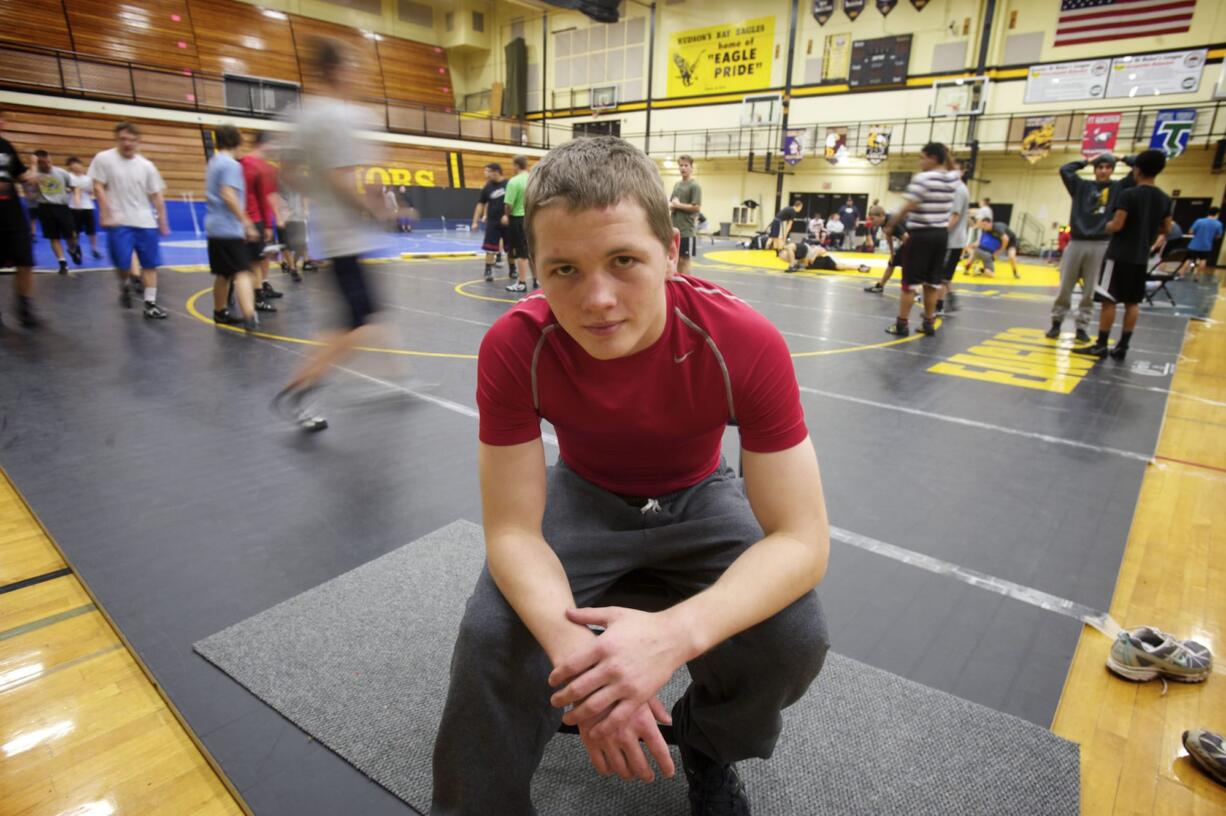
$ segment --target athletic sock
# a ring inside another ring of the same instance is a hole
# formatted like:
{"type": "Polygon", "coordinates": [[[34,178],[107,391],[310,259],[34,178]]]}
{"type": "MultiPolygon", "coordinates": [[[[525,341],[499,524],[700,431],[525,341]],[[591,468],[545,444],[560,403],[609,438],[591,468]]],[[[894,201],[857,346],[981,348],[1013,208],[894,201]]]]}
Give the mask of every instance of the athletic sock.
{"type": "Polygon", "coordinates": [[[144,302],[151,304],[156,303],[157,287],[146,287],[144,294],[144,302]]]}
{"type": "Polygon", "coordinates": [[[484,267],[484,271],[486,275],[487,275],[491,274],[492,270],[492,264],[491,264],[486,263],[484,267]]]}
{"type": "Polygon", "coordinates": [[[1121,349],[1125,349],[1129,347],[1130,339],[1132,335],[1132,331],[1123,331],[1116,347],[1121,349]]]}
{"type": "Polygon", "coordinates": [[[1103,330],[1099,332],[1097,341],[1095,345],[1103,346],[1107,345],[1109,341],[1110,329],[1106,330],[1103,330]]]}
{"type": "Polygon", "coordinates": [[[944,307],[944,299],[938,299],[936,303],[935,310],[938,312],[942,311],[944,307]]]}

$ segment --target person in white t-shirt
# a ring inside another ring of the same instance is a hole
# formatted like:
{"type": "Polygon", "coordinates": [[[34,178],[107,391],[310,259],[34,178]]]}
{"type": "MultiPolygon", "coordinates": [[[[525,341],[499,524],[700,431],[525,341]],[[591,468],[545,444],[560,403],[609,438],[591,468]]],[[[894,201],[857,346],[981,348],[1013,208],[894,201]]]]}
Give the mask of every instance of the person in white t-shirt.
{"type": "Polygon", "coordinates": [[[144,299],[144,317],[152,319],[164,319],[169,315],[157,305],[157,270],[161,263],[159,235],[169,235],[169,229],[163,193],[165,185],[155,165],[139,153],[140,131],[135,125],[121,121],[114,129],[117,146],[97,154],[90,164],[88,175],[94,182],[94,195],[97,201],[100,224],[107,230],[108,251],[119,281],[121,307],[131,307],[131,286],[129,270],[134,252],[140,264],[144,299]]]}
{"type": "Polygon", "coordinates": [[[70,187],[72,194],[69,204],[78,236],[88,235],[93,259],[99,259],[103,256],[98,249],[96,221],[92,179],[87,174],[87,168],[78,156],[70,156],[67,162],[70,179],[70,187]]]}

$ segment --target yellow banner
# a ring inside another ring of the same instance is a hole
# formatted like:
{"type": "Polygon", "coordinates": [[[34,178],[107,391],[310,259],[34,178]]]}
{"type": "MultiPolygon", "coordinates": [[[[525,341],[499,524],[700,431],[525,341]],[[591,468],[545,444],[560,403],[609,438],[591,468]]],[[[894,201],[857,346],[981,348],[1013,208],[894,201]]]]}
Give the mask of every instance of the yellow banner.
{"type": "Polygon", "coordinates": [[[775,18],[771,16],[734,23],[676,32],[670,36],[667,92],[669,97],[754,90],[770,87],[774,55],[774,34],[775,18]]]}

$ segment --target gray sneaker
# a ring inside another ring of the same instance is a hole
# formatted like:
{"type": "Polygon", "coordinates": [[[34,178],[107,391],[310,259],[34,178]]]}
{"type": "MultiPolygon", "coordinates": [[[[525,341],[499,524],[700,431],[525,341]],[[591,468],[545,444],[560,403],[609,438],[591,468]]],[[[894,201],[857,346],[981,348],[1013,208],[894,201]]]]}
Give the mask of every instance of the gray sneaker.
{"type": "Polygon", "coordinates": [[[688,718],[687,700],[684,695],[672,708],[673,733],[681,755],[683,770],[689,786],[690,816],[751,816],[749,803],[744,786],[734,764],[722,765],[688,745],[684,739],[688,718]]]}
{"type": "Polygon", "coordinates": [[[1183,731],[1182,742],[1197,765],[1220,784],[1226,785],[1226,743],[1220,735],[1201,729],[1183,731]]]}
{"type": "Polygon", "coordinates": [[[1212,673],[1212,655],[1208,648],[1193,640],[1182,641],[1151,627],[1141,627],[1136,629],[1120,631],[1107,658],[1107,667],[1120,677],[1139,682],[1162,678],[1188,683],[1204,682],[1212,673]]]}

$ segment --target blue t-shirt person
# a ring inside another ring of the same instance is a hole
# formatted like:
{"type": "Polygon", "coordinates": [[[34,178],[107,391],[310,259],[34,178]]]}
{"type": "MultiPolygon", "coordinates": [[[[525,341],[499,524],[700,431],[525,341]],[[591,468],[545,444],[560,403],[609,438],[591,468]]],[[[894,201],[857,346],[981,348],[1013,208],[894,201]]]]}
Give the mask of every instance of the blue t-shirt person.
{"type": "Polygon", "coordinates": [[[231,156],[218,151],[208,162],[206,170],[206,187],[207,207],[205,219],[205,231],[207,236],[213,238],[244,239],[245,233],[241,220],[231,212],[222,195],[222,189],[227,186],[235,188],[237,192],[237,198],[241,207],[246,198],[244,177],[240,163],[231,156]]]}
{"type": "Polygon", "coordinates": [[[1190,229],[1193,237],[1188,246],[1189,250],[1204,252],[1212,250],[1214,241],[1223,236],[1224,229],[1220,220],[1214,217],[1204,217],[1195,221],[1190,229]]]}

